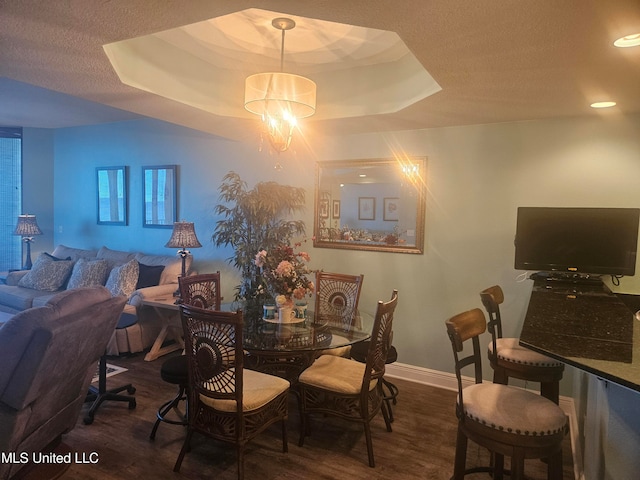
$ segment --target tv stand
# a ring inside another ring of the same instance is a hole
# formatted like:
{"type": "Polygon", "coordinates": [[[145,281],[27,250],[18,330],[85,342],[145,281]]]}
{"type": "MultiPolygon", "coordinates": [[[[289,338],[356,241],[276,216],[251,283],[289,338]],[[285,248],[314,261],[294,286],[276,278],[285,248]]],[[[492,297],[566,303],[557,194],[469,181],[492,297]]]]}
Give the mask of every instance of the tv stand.
{"type": "Polygon", "coordinates": [[[585,274],[566,272],[538,272],[530,275],[530,277],[535,283],[536,287],[548,290],[558,294],[571,295],[607,295],[612,294],[610,290],[603,282],[601,276],[585,274]]]}

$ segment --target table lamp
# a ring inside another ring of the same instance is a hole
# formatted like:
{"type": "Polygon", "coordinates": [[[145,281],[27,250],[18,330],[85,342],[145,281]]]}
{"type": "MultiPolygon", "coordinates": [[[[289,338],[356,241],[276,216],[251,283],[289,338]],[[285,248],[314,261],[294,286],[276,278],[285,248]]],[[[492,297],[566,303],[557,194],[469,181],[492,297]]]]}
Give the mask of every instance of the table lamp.
{"type": "Polygon", "coordinates": [[[42,232],[37,224],[36,217],[35,215],[24,214],[18,216],[18,222],[15,230],[12,234],[22,236],[27,248],[27,254],[25,263],[22,270],[28,270],[32,268],[31,254],[30,249],[31,242],[33,242],[33,236],[42,234],[42,232]]]}
{"type": "MultiPolygon", "coordinates": [[[[181,249],[176,253],[182,258],[182,266],[181,275],[182,277],[186,276],[186,259],[190,254],[189,248],[203,247],[197,238],[194,227],[194,223],[182,221],[180,222],[174,222],[173,230],[171,237],[165,246],[168,248],[177,248],[181,249]]],[[[179,287],[178,289],[174,294],[177,304],[181,303],[179,287]]]]}

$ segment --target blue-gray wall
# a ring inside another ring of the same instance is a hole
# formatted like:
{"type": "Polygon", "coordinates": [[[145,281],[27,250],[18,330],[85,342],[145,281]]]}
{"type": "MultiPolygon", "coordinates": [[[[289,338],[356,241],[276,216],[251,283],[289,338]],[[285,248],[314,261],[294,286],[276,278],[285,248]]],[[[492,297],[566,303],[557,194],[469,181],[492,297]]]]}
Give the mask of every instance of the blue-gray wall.
{"type": "MultiPolygon", "coordinates": [[[[373,311],[376,300],[388,298],[394,287],[401,293],[394,328],[394,343],[399,351],[399,362],[429,370],[452,372],[451,350],[442,322],[454,314],[480,305],[478,291],[499,283],[507,295],[503,310],[506,336],[519,335],[532,285],[522,272],[513,269],[515,218],[517,206],[575,206],[638,207],[640,203],[640,115],[632,115],[460,127],[318,139],[306,150],[299,141],[297,152],[274,156],[258,151],[259,141],[243,143],[228,141],[161,122],[147,120],[43,132],[25,131],[25,162],[36,156],[46,177],[26,179],[25,206],[33,206],[43,227],[53,231],[54,243],[38,242],[39,249],[60,243],[80,247],[101,247],[163,253],[171,230],[142,228],[141,166],[179,164],[179,218],[194,222],[203,247],[193,251],[197,268],[202,271],[222,270],[226,298],[231,298],[237,275],[224,261],[232,252],[214,248],[210,240],[217,219],[213,213],[222,177],[232,169],[251,185],[263,179],[307,188],[307,210],[303,217],[312,233],[314,170],[316,160],[358,159],[391,157],[394,151],[428,158],[428,190],[424,256],[311,248],[312,268],[366,274],[360,306],[373,311]],[[96,225],[95,167],[119,165],[129,167],[129,226],[96,225]],[[53,209],[48,212],[42,207],[50,202],[53,188],[53,209]],[[272,168],[278,161],[284,166],[280,171],[272,168]],[[53,186],[46,181],[53,169],[53,186]],[[52,213],[53,221],[44,220],[52,213]]],[[[617,291],[640,294],[640,275],[622,279],[617,291]]],[[[561,389],[563,395],[573,394],[572,368],[568,368],[561,389]]]]}

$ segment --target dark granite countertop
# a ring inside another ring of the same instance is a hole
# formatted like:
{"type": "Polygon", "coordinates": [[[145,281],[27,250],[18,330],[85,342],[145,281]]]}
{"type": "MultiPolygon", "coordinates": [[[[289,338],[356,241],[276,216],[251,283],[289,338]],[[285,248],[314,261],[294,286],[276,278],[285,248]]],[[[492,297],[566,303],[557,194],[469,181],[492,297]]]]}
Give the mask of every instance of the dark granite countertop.
{"type": "Polygon", "coordinates": [[[612,294],[604,285],[597,286],[555,285],[551,287],[542,281],[535,281],[520,338],[522,345],[562,361],[567,364],[640,392],[640,321],[636,320],[633,313],[640,308],[640,296],[612,294]]]}

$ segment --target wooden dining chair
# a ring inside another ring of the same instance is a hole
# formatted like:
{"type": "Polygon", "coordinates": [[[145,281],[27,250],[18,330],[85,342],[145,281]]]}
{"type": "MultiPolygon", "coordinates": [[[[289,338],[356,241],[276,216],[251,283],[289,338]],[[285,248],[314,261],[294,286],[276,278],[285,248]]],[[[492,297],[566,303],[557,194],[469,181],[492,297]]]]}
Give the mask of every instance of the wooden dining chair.
{"type": "Polygon", "coordinates": [[[555,403],[559,404],[559,384],[564,372],[564,363],[519,345],[519,338],[504,338],[500,310],[500,306],[504,301],[504,294],[500,286],[496,285],[481,291],[480,296],[489,317],[488,326],[492,339],[488,347],[488,357],[494,373],[494,383],[508,384],[508,378],[514,378],[534,382],[539,382],[541,395],[551,400],[555,403]]]}
{"type": "MultiPolygon", "coordinates": [[[[358,322],[358,306],[364,275],[354,275],[317,271],[316,276],[315,311],[316,319],[322,322],[326,322],[330,326],[350,330],[358,322]]],[[[348,357],[350,352],[350,346],[332,349],[320,350],[319,355],[327,354],[348,357]]]]}
{"type": "Polygon", "coordinates": [[[349,421],[361,423],[364,429],[370,466],[375,467],[370,422],[381,410],[388,430],[391,431],[386,411],[382,407],[384,395],[382,388],[382,380],[389,348],[394,313],[398,300],[398,292],[394,290],[391,300],[385,303],[378,301],[366,364],[339,356],[329,355],[322,355],[309,367],[303,371],[298,380],[299,402],[301,423],[299,445],[303,447],[305,438],[309,431],[310,414],[332,415],[349,421]]]}
{"type": "MultiPolygon", "coordinates": [[[[172,357],[163,362],[160,373],[162,380],[178,387],[177,395],[160,406],[156,414],[157,418],[150,434],[150,439],[155,439],[157,430],[161,422],[179,425],[187,425],[189,406],[187,394],[188,370],[186,355],[172,357]],[[183,400],[185,404],[185,413],[180,412],[180,404],[183,400]],[[173,411],[177,419],[168,418],[168,414],[173,411]]],[[[219,310],[221,302],[220,287],[220,271],[214,273],[204,274],[182,277],[178,277],[180,294],[183,303],[201,308],[219,310]]]]}
{"type": "Polygon", "coordinates": [[[562,480],[562,441],[568,430],[566,416],[560,407],[546,398],[532,392],[503,384],[483,382],[479,336],[486,331],[486,320],[482,311],[477,308],[457,315],[446,321],[446,326],[453,350],[458,390],[456,409],[458,424],[453,480],[462,480],[465,474],[479,472],[490,472],[494,480],[502,480],[504,473],[504,456],[511,457],[510,476],[512,480],[524,479],[524,461],[528,458],[547,459],[548,480],[562,480]],[[468,439],[492,452],[493,461],[491,466],[466,469],[467,444],[468,439]],[[462,370],[466,367],[473,367],[475,383],[463,388],[462,370]],[[465,357],[459,356],[464,351],[465,357]],[[468,342],[472,348],[470,352],[468,342]]]}
{"type": "Polygon", "coordinates": [[[237,479],[242,480],[244,476],[244,455],[246,444],[275,422],[281,422],[283,453],[288,451],[287,437],[288,395],[290,385],[287,380],[260,372],[244,369],[243,340],[243,312],[224,312],[199,308],[183,304],[180,308],[188,367],[189,416],[186,437],[173,470],[178,473],[185,455],[189,449],[194,432],[234,445],[237,452],[237,479]]]}

